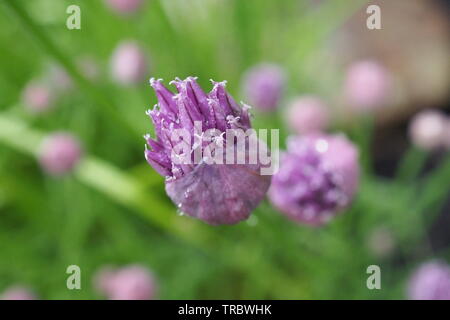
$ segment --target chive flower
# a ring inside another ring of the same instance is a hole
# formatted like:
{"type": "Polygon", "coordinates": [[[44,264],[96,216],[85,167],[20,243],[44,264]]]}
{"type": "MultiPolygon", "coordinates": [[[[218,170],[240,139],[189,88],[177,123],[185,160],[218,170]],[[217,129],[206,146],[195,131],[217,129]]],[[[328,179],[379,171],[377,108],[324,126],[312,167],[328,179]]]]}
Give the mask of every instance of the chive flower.
{"type": "Polygon", "coordinates": [[[156,292],[156,283],[153,275],[146,267],[136,264],[118,268],[104,267],[97,272],[94,277],[94,285],[97,291],[106,297],[110,300],[151,300],[155,298],[156,292]]]}
{"type": "Polygon", "coordinates": [[[269,198],[275,207],[294,221],[314,226],[319,226],[324,224],[349,205],[357,189],[359,173],[358,153],[354,145],[342,135],[326,135],[319,135],[293,136],[288,138],[287,145],[287,152],[281,155],[280,169],[272,178],[272,184],[269,190],[269,198]]]}
{"type": "Polygon", "coordinates": [[[411,140],[414,145],[423,150],[430,151],[446,147],[447,141],[450,137],[449,135],[450,121],[444,113],[438,110],[423,110],[414,116],[409,125],[409,135],[411,140]]]}
{"type": "Polygon", "coordinates": [[[275,110],[279,105],[285,85],[285,72],[281,67],[275,64],[267,63],[262,63],[249,69],[244,76],[243,91],[250,104],[259,110],[266,112],[275,110]]]}
{"type": "Polygon", "coordinates": [[[15,285],[6,289],[0,296],[0,300],[36,300],[37,298],[35,294],[28,288],[24,286],[16,285],[15,285]]]}
{"type": "Polygon", "coordinates": [[[252,129],[247,105],[239,106],[225,89],[226,82],[213,82],[213,89],[208,93],[204,92],[194,77],[189,77],[184,80],[176,79],[170,83],[175,86],[177,93],[173,93],[163,85],[161,79],[150,79],[150,84],[156,92],[158,104],[146,113],[151,117],[155,130],[156,138],[145,135],[146,142],[145,159],[158,173],[166,177],[165,184],[166,192],[181,212],[213,225],[226,224],[234,224],[249,217],[251,212],[264,197],[270,183],[270,177],[260,174],[261,164],[257,163],[233,161],[221,161],[233,151],[233,160],[241,155],[246,161],[249,157],[249,152],[240,148],[249,144],[250,140],[246,139],[244,145],[239,145],[229,132],[252,129]],[[175,149],[184,143],[186,147],[182,155],[175,149]],[[181,140],[175,132],[185,133],[181,140]],[[218,147],[210,153],[206,153],[212,146],[218,147]],[[225,150],[225,153],[220,153],[216,150],[225,150]],[[215,156],[215,161],[209,161],[215,156]]]}
{"type": "Polygon", "coordinates": [[[144,80],[148,73],[148,61],[142,48],[136,43],[130,40],[131,41],[124,41],[119,44],[114,51],[111,58],[111,73],[114,80],[118,83],[124,85],[130,85],[138,83],[144,80]]]}
{"type": "Polygon", "coordinates": [[[414,300],[450,300],[450,267],[442,261],[431,261],[421,265],[413,274],[410,279],[409,282],[407,294],[409,299],[414,300]]]}
{"type": "Polygon", "coordinates": [[[328,128],[330,121],[330,114],[329,109],[325,103],[323,102],[321,98],[313,95],[306,95],[295,98],[289,105],[286,114],[286,120],[288,125],[295,133],[300,134],[318,133],[324,131],[328,128]]]}
{"type": "Polygon", "coordinates": [[[61,176],[70,172],[71,172],[78,163],[82,155],[82,151],[81,146],[77,138],[72,135],[72,134],[64,132],[58,132],[48,136],[43,142],[39,151],[39,159],[41,166],[46,173],[55,176],[61,176]]]}

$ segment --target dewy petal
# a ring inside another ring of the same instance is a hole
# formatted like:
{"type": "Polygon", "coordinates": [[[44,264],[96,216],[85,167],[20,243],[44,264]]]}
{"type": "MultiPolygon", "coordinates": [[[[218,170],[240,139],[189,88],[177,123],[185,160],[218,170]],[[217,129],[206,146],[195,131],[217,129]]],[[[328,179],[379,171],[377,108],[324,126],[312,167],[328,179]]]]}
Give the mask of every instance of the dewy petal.
{"type": "Polygon", "coordinates": [[[172,180],[166,183],[166,192],[181,212],[185,213],[193,217],[203,220],[212,225],[225,224],[234,224],[247,218],[251,212],[259,203],[263,199],[270,184],[270,176],[259,176],[259,166],[237,165],[213,165],[201,164],[193,171],[186,175],[181,179],[172,180]]]}

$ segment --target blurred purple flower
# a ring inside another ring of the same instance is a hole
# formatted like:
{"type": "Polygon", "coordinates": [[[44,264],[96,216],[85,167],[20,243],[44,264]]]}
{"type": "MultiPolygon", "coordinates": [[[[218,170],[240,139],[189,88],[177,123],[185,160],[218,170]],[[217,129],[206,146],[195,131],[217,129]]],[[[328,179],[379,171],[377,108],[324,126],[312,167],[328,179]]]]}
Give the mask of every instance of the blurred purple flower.
{"type": "Polygon", "coordinates": [[[145,267],[138,265],[131,265],[118,269],[114,269],[110,267],[103,267],[94,277],[94,285],[99,292],[111,300],[151,300],[155,298],[156,292],[156,286],[154,278],[151,272],[145,267]]]}
{"type": "Polygon", "coordinates": [[[277,108],[281,99],[285,83],[285,74],[282,68],[275,64],[263,63],[249,69],[244,76],[243,81],[243,87],[244,93],[250,104],[256,108],[265,111],[271,111],[277,108]]]}
{"type": "Polygon", "coordinates": [[[27,109],[34,113],[40,113],[46,111],[51,108],[54,100],[53,94],[48,86],[42,83],[38,83],[33,81],[28,84],[24,89],[22,95],[22,99],[24,104],[27,109]]]}
{"type": "Polygon", "coordinates": [[[287,110],[286,115],[286,120],[290,128],[298,134],[302,134],[317,133],[326,130],[330,122],[329,109],[322,100],[318,97],[310,95],[312,96],[301,96],[292,101],[287,110]]]}
{"type": "Polygon", "coordinates": [[[128,85],[137,83],[145,79],[148,74],[148,62],[144,52],[134,41],[125,41],[120,43],[114,51],[111,60],[111,72],[114,79],[121,84],[128,85]]]}
{"type": "MultiPolygon", "coordinates": [[[[226,129],[240,129],[245,130],[251,128],[248,106],[240,107],[228,93],[225,89],[225,82],[213,82],[213,89],[207,95],[196,82],[196,78],[189,77],[184,80],[177,79],[171,82],[176,88],[179,93],[175,95],[164,86],[160,80],[151,79],[150,83],[156,93],[158,100],[158,105],[147,114],[152,118],[155,128],[156,140],[146,136],[147,143],[150,148],[145,150],[145,156],[148,162],[157,172],[166,177],[166,192],[181,212],[214,225],[221,224],[233,224],[245,219],[264,197],[270,183],[270,177],[259,175],[260,164],[223,164],[202,162],[190,164],[178,164],[172,161],[172,152],[176,143],[171,134],[176,129],[183,129],[187,131],[190,141],[197,141],[201,134],[201,142],[194,148],[198,150],[212,142],[228,148],[235,148],[235,145],[226,145],[226,129]],[[206,130],[214,130],[217,135],[208,141],[202,136],[206,130]],[[200,123],[202,127],[202,132],[198,133],[193,126],[200,123]]],[[[188,152],[189,158],[195,153],[193,146],[188,152]]]]}
{"type": "Polygon", "coordinates": [[[79,141],[69,133],[59,132],[51,135],[46,138],[40,147],[39,158],[40,163],[45,172],[51,175],[57,176],[66,174],[72,170],[80,160],[82,152],[79,141]]]}
{"type": "Polygon", "coordinates": [[[272,183],[268,194],[271,201],[280,211],[295,221],[315,226],[321,225],[327,222],[340,211],[349,205],[357,189],[359,174],[358,152],[355,146],[342,135],[309,135],[302,137],[289,137],[287,144],[287,152],[281,156],[280,170],[272,177],[272,183]]]}
{"type": "Polygon", "coordinates": [[[347,71],[345,86],[345,93],[348,101],[354,109],[364,111],[369,111],[381,106],[385,103],[389,93],[390,84],[390,77],[388,71],[381,65],[378,62],[369,60],[363,60],[352,64],[347,71]]]}
{"type": "Polygon", "coordinates": [[[143,2],[143,0],[105,0],[106,3],[111,9],[120,14],[130,14],[136,12],[141,6],[143,2]]]}
{"type": "Polygon", "coordinates": [[[410,279],[408,289],[408,298],[414,300],[450,300],[450,267],[445,263],[438,261],[430,261],[420,266],[414,273],[410,279]]]}
{"type": "Polygon", "coordinates": [[[436,110],[425,110],[418,113],[411,121],[409,129],[409,134],[412,141],[418,148],[425,150],[433,150],[441,147],[445,147],[448,133],[449,121],[444,113],[436,110]]]}
{"type": "Polygon", "coordinates": [[[33,292],[29,289],[25,287],[16,285],[6,289],[0,296],[0,300],[36,300],[37,298],[33,292]]]}

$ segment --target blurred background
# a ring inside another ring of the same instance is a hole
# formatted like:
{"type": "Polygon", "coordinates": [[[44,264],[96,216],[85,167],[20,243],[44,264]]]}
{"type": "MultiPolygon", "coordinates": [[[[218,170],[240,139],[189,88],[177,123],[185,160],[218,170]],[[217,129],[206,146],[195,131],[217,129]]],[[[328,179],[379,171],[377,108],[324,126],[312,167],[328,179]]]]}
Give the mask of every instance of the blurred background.
{"type": "Polygon", "coordinates": [[[93,299],[112,298],[100,283],[112,269],[133,266],[141,271],[142,282],[148,281],[148,298],[165,299],[406,299],[409,280],[420,265],[438,258],[443,264],[450,262],[450,125],[449,114],[450,72],[450,4],[443,0],[349,1],[305,0],[66,0],[2,0],[0,10],[0,292],[20,291],[38,299],[93,299]],[[228,81],[227,88],[236,100],[252,104],[254,128],[279,128],[282,149],[286,136],[297,133],[292,109],[300,97],[317,97],[326,107],[326,131],[345,133],[359,148],[362,175],[359,190],[350,208],[323,227],[315,228],[289,221],[265,199],[248,220],[233,226],[214,227],[179,214],[164,192],[164,180],[144,161],[144,134],[153,132],[153,125],[144,112],[158,102],[148,82],[149,77],[163,78],[166,84],[176,77],[197,76],[204,90],[211,90],[209,79],[228,81]],[[275,106],[257,108],[245,86],[251,72],[266,65],[276,66],[283,78],[275,106]],[[369,290],[366,285],[368,265],[379,265],[382,277],[382,290],[369,290]],[[381,30],[368,30],[366,7],[376,3],[381,9],[381,30]],[[67,266],[78,265],[81,269],[81,290],[67,290],[67,266]],[[66,8],[75,4],[81,9],[81,29],[68,30],[66,8]],[[50,137],[60,137],[54,144],[70,149],[68,156],[52,155],[50,137]]]}

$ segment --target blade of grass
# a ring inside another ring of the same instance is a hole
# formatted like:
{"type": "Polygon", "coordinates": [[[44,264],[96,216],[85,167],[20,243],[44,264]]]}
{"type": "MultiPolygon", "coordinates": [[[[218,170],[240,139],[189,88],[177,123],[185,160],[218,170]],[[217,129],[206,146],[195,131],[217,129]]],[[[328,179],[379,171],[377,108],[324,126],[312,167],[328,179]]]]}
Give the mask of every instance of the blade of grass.
{"type": "MultiPolygon", "coordinates": [[[[136,135],[140,136],[142,133],[137,132],[135,128],[120,115],[113,103],[95,88],[77,69],[71,61],[67,57],[61,49],[57,47],[51,39],[37,26],[33,20],[17,1],[3,1],[4,5],[8,8],[11,13],[16,16],[23,26],[28,32],[48,53],[52,57],[63,66],[68,73],[73,79],[91,98],[95,102],[92,106],[99,108],[99,111],[103,112],[124,129],[130,136],[131,140],[136,140],[136,135]]],[[[136,141],[136,143],[140,143],[140,141],[136,141]]]]}

